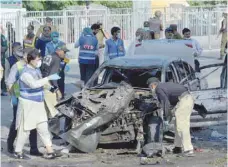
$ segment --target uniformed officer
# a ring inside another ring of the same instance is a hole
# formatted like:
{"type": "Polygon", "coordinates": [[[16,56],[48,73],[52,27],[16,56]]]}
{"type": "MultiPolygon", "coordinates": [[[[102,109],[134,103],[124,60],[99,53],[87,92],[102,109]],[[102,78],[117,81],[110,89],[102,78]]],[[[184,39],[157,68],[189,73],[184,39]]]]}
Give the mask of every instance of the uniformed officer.
{"type": "MultiPolygon", "coordinates": [[[[59,33],[55,31],[51,33],[51,37],[52,41],[46,44],[45,53],[45,55],[49,55],[53,54],[56,50],[57,47],[60,46],[65,45],[65,43],[63,41],[59,40],[59,33]]],[[[70,68],[68,64],[67,65],[68,61],[68,59],[66,62],[66,58],[61,60],[61,64],[60,65],[62,69],[60,73],[59,74],[61,78],[57,81],[58,83],[59,89],[62,95],[62,98],[64,98],[65,86],[65,72],[69,71],[70,68]]]]}
{"type": "Polygon", "coordinates": [[[150,30],[154,32],[155,33],[154,37],[155,35],[155,39],[160,39],[160,32],[163,31],[163,26],[161,20],[161,11],[155,11],[155,16],[149,20],[149,24],[150,30]]]}
{"type": "Polygon", "coordinates": [[[97,64],[98,52],[99,46],[98,41],[96,37],[93,33],[91,28],[84,28],[83,31],[82,35],[83,34],[75,44],[75,47],[80,47],[79,50],[79,60],[78,58],[80,69],[80,74],[82,85],[87,83],[87,82],[91,77],[97,68],[97,64]]]}
{"type": "Polygon", "coordinates": [[[110,39],[106,40],[105,45],[104,58],[106,62],[107,60],[123,56],[125,56],[125,49],[123,40],[121,38],[120,28],[118,27],[113,27],[111,30],[112,37],[110,39]]]}
{"type": "Polygon", "coordinates": [[[28,34],[24,37],[23,42],[23,48],[35,48],[35,45],[37,38],[34,33],[34,27],[33,25],[29,25],[27,28],[27,32],[28,34]]]}
{"type": "Polygon", "coordinates": [[[171,122],[173,116],[175,116],[175,138],[174,142],[175,148],[173,149],[173,153],[177,154],[184,153],[181,155],[186,156],[194,156],[192,142],[191,144],[190,125],[190,118],[194,105],[194,100],[192,96],[188,91],[188,90],[185,86],[175,83],[170,82],[162,83],[156,78],[150,78],[148,82],[153,93],[155,93],[159,101],[160,102],[164,112],[164,127],[168,126],[169,122],[171,122]],[[171,111],[170,109],[172,105],[173,109],[171,111]],[[182,149],[183,147],[183,151],[182,153],[182,149]]]}
{"type": "MultiPolygon", "coordinates": [[[[43,59],[42,65],[41,68],[42,76],[45,77],[57,73],[60,74],[63,68],[61,66],[61,61],[63,61],[65,57],[66,52],[70,51],[67,49],[65,44],[61,44],[63,45],[59,45],[55,50],[55,52],[50,55],[46,55],[43,59]]],[[[63,96],[59,88],[58,81],[59,80],[53,80],[55,81],[50,81],[50,83],[55,90],[54,92],[51,92],[47,90],[44,91],[45,95],[45,103],[47,107],[49,113],[49,117],[53,117],[58,113],[56,109],[55,110],[55,105],[56,105],[58,100],[62,99],[62,95],[63,96]]]]}
{"type": "Polygon", "coordinates": [[[169,40],[172,39],[173,39],[174,34],[172,29],[169,27],[165,29],[165,38],[169,40]]]}
{"type": "MultiPolygon", "coordinates": [[[[13,153],[14,152],[14,148],[13,146],[15,139],[17,135],[16,124],[16,118],[18,106],[18,100],[20,93],[18,81],[20,73],[21,73],[26,63],[26,54],[33,48],[29,48],[25,49],[25,53],[23,55],[23,50],[21,45],[17,45],[16,49],[15,47],[14,50],[14,55],[9,57],[8,60],[10,63],[10,68],[11,66],[10,72],[8,78],[6,82],[8,89],[11,95],[11,101],[13,108],[13,120],[11,124],[9,134],[7,140],[7,148],[9,153],[13,153]]],[[[34,130],[32,130],[29,137],[30,145],[31,149],[30,150],[30,154],[33,155],[38,156],[42,156],[42,153],[39,152],[37,145],[37,133],[35,128],[34,130]]]]}
{"type": "Polygon", "coordinates": [[[224,17],[222,21],[221,27],[219,31],[219,35],[221,32],[222,36],[221,41],[220,54],[220,58],[218,59],[223,59],[223,58],[225,55],[225,48],[227,40],[227,28],[228,30],[227,25],[227,15],[228,13],[223,13],[223,17],[224,17]]]}
{"type": "Polygon", "coordinates": [[[173,34],[173,39],[182,39],[182,36],[180,34],[177,30],[177,25],[175,24],[171,24],[169,28],[171,28],[173,32],[174,36],[173,34]]]}

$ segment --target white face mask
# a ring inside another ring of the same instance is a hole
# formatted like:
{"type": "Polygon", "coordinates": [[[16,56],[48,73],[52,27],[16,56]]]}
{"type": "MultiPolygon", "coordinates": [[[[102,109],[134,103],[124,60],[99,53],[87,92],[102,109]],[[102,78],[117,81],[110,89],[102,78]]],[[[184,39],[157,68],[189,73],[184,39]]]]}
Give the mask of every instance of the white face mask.
{"type": "Polygon", "coordinates": [[[142,37],[140,35],[135,37],[137,38],[136,39],[138,40],[142,37]]]}
{"type": "Polygon", "coordinates": [[[36,68],[40,68],[42,63],[42,62],[43,61],[39,60],[36,66],[36,68]]]}
{"type": "Polygon", "coordinates": [[[146,31],[151,29],[148,27],[144,27],[145,32],[146,31]]]}
{"type": "Polygon", "coordinates": [[[117,33],[117,37],[120,38],[121,36],[121,34],[119,33],[117,33]]]}

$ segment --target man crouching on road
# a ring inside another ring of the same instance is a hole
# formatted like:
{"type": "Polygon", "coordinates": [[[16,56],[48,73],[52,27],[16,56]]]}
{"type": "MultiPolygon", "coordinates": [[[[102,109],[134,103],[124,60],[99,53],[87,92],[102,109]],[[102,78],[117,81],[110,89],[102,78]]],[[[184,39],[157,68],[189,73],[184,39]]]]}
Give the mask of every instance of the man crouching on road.
{"type": "Polygon", "coordinates": [[[182,85],[170,82],[164,83],[160,83],[158,79],[156,78],[151,78],[149,82],[150,87],[153,93],[154,92],[157,96],[157,97],[163,108],[164,114],[164,126],[167,126],[169,122],[171,122],[173,116],[175,116],[175,138],[174,142],[175,148],[173,149],[173,153],[175,154],[179,154],[183,156],[191,157],[194,156],[193,150],[193,146],[191,142],[190,129],[190,117],[193,109],[194,103],[193,97],[191,95],[186,87],[182,85]],[[174,106],[172,110],[170,110],[170,106],[174,106]],[[183,153],[182,150],[182,146],[183,148],[183,153]]]}

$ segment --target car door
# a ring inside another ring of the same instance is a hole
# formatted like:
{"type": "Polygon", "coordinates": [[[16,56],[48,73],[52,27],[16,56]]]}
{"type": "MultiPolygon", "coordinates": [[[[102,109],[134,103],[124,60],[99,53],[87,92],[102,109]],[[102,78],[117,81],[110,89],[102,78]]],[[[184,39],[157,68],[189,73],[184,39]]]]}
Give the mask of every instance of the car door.
{"type": "MultiPolygon", "coordinates": [[[[205,73],[205,76],[208,76],[210,81],[216,79],[218,83],[214,84],[214,82],[209,88],[205,89],[190,91],[195,101],[195,104],[202,105],[204,106],[207,111],[206,118],[204,119],[198,119],[200,118],[196,116],[196,111],[192,113],[193,117],[191,117],[191,124],[194,124],[195,127],[199,126],[205,126],[222,124],[227,123],[227,90],[226,86],[223,85],[225,84],[220,84],[226,80],[227,80],[227,72],[222,70],[221,71],[211,70],[212,72],[216,72],[215,74],[218,78],[219,79],[214,78],[214,76],[209,73],[209,75],[205,73]]],[[[201,67],[201,71],[211,68],[217,68],[226,69],[222,63],[220,64],[214,64],[201,67]]]]}

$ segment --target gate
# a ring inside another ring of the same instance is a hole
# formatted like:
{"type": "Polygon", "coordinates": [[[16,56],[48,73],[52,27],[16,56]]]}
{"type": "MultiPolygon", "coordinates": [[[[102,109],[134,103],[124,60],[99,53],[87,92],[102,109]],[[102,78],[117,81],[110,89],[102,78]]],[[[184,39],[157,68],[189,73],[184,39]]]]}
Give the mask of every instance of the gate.
{"type": "MultiPolygon", "coordinates": [[[[10,48],[8,53],[11,53],[11,43],[16,40],[22,42],[23,38],[26,33],[26,29],[29,24],[35,25],[35,32],[38,30],[39,26],[45,24],[45,17],[50,17],[53,19],[53,23],[57,28],[60,34],[60,39],[69,44],[73,44],[79,37],[84,27],[89,26],[98,21],[103,23],[104,28],[109,34],[112,26],[118,26],[121,28],[122,38],[127,41],[134,39],[136,30],[144,25],[142,23],[150,18],[156,9],[151,10],[146,8],[134,10],[132,9],[106,9],[74,10],[48,11],[36,11],[28,12],[6,13],[2,14],[1,19],[2,24],[5,29],[10,48]]],[[[191,30],[193,38],[197,39],[204,49],[212,49],[219,48],[220,44],[220,40],[216,38],[221,24],[222,12],[227,9],[225,8],[165,8],[162,16],[162,20],[164,29],[170,25],[168,24],[177,24],[180,33],[183,28],[187,27],[191,30]]]]}

